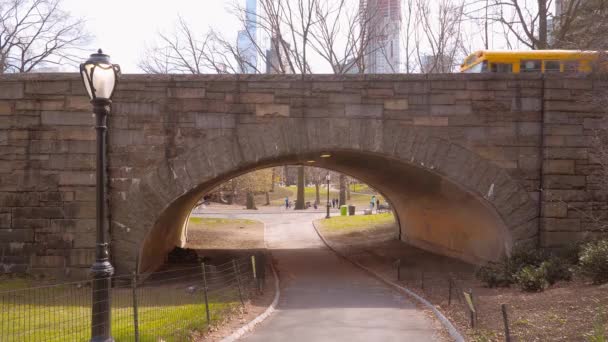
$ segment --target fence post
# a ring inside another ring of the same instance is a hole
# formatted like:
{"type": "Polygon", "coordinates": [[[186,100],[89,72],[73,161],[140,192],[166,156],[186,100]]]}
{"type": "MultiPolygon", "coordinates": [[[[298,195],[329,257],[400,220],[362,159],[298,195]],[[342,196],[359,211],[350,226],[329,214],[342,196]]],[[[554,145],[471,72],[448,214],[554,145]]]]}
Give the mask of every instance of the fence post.
{"type": "Polygon", "coordinates": [[[265,266],[266,268],[265,262],[266,258],[264,253],[263,252],[259,252],[257,253],[256,262],[257,282],[258,290],[262,293],[264,289],[265,273],[265,266]]]}
{"type": "Polygon", "coordinates": [[[132,290],[133,310],[133,314],[134,332],[135,342],[139,342],[140,337],[139,334],[139,326],[138,311],[137,288],[138,274],[137,270],[133,272],[132,285],[132,290]]]}
{"type": "Polygon", "coordinates": [[[422,269],[421,274],[421,289],[424,290],[424,272],[422,269]]]}
{"type": "Polygon", "coordinates": [[[253,255],[251,256],[252,272],[254,281],[257,283],[257,279],[256,264],[256,260],[255,255],[253,255]]]}
{"type": "Polygon", "coordinates": [[[242,306],[244,306],[244,303],[242,290],[240,278],[240,274],[238,265],[235,258],[234,260],[233,258],[233,262],[234,270],[236,275],[236,279],[238,288],[239,296],[242,306]]]}
{"type": "Polygon", "coordinates": [[[210,323],[210,315],[208,299],[208,287],[207,283],[206,270],[205,263],[202,263],[201,266],[202,270],[203,286],[204,297],[206,313],[207,324],[209,327],[210,323]]]}
{"type": "Polygon", "coordinates": [[[507,342],[511,342],[510,332],[508,318],[507,309],[506,304],[501,304],[501,307],[504,325],[505,333],[505,341],[507,342]]]}
{"type": "Polygon", "coordinates": [[[448,279],[448,287],[449,291],[448,296],[448,306],[451,306],[452,296],[452,289],[453,285],[452,283],[452,279],[450,276],[448,279]]]}
{"type": "Polygon", "coordinates": [[[401,279],[401,259],[398,259],[396,263],[397,271],[397,280],[400,281],[401,279]]]}

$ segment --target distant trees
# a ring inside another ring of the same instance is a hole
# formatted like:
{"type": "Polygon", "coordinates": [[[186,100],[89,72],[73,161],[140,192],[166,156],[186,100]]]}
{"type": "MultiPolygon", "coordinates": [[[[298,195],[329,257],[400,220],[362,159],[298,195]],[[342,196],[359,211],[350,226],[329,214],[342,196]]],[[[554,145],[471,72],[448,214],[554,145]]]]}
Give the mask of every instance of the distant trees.
{"type": "Polygon", "coordinates": [[[248,65],[248,60],[243,52],[239,50],[235,42],[230,41],[221,34],[211,29],[202,33],[194,32],[183,18],[178,18],[175,31],[170,33],[159,33],[157,41],[146,50],[138,65],[145,73],[237,73],[246,66],[257,73],[287,74],[291,73],[308,74],[315,72],[316,66],[311,64],[311,56],[315,55],[315,62],[325,64],[335,74],[364,72],[366,64],[365,60],[370,42],[384,35],[384,30],[368,31],[368,23],[374,19],[374,11],[365,13],[359,10],[359,0],[258,0],[258,9],[256,13],[247,13],[246,8],[234,4],[232,12],[245,28],[252,15],[256,21],[256,32],[261,32],[255,37],[247,30],[243,31],[249,35],[260,62],[255,65],[248,65]],[[264,43],[268,39],[269,44],[264,43]]]}
{"type": "Polygon", "coordinates": [[[84,23],[82,19],[72,17],[69,13],[61,9],[61,0],[0,0],[0,73],[21,73],[30,72],[38,68],[55,65],[62,65],[72,63],[76,64],[80,59],[78,55],[80,47],[87,42],[90,37],[85,30],[84,23]]]}

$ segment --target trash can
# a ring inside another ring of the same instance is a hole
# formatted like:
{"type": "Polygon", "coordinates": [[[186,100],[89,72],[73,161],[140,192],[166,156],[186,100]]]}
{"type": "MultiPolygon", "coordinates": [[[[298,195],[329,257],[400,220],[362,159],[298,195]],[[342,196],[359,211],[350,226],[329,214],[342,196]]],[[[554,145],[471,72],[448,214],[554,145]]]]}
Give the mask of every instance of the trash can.
{"type": "Polygon", "coordinates": [[[353,216],[355,215],[355,211],[356,207],[352,205],[348,205],[348,208],[349,216],[353,216]]]}
{"type": "Polygon", "coordinates": [[[347,216],[348,212],[348,207],[346,205],[342,205],[340,208],[340,215],[343,216],[347,216]]]}

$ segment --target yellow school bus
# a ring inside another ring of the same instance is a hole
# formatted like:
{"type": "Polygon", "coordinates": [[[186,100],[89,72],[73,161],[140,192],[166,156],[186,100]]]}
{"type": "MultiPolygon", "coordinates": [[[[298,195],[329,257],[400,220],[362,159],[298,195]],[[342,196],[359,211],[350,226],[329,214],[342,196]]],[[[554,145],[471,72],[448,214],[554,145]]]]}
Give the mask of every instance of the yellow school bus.
{"type": "Polygon", "coordinates": [[[466,57],[460,68],[460,72],[465,73],[551,73],[570,72],[587,73],[592,71],[594,63],[598,60],[599,53],[594,51],[558,50],[532,50],[530,51],[478,51],[466,57]]]}

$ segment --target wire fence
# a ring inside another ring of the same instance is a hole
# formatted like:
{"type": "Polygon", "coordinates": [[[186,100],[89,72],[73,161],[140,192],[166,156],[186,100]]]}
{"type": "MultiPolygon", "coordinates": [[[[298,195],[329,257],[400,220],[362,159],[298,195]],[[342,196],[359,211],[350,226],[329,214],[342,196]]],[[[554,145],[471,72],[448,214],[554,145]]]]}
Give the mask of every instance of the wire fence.
{"type": "MultiPolygon", "coordinates": [[[[246,302],[262,292],[265,280],[265,256],[261,253],[254,256],[234,259],[218,265],[203,264],[145,274],[119,275],[112,277],[111,301],[112,335],[115,341],[183,341],[191,339],[195,332],[202,332],[240,310],[246,302]]],[[[90,281],[83,281],[5,291],[0,291],[0,342],[88,341],[91,337],[91,310],[93,294],[90,281]]]]}

